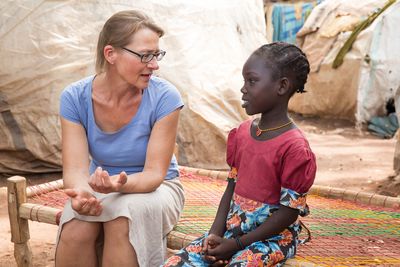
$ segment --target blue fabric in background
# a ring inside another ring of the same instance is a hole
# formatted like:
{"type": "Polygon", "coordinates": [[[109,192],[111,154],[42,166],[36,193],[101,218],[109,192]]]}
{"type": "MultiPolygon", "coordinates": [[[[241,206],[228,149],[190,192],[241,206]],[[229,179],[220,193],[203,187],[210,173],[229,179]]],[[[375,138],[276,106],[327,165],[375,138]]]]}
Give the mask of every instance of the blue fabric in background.
{"type": "Polygon", "coordinates": [[[272,12],[273,36],[273,41],[281,41],[296,44],[296,35],[303,25],[307,17],[311,12],[312,9],[323,0],[317,0],[319,1],[303,3],[301,7],[301,17],[296,18],[296,12],[295,7],[300,4],[278,3],[274,4],[272,12]]]}

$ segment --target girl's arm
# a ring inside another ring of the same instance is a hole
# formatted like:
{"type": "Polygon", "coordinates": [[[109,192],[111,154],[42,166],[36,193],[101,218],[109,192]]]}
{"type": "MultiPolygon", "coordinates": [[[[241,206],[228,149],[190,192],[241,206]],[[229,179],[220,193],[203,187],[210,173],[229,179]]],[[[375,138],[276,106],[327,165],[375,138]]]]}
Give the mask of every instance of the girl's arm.
{"type": "Polygon", "coordinates": [[[280,233],[289,226],[297,220],[299,214],[299,210],[282,205],[280,205],[279,209],[271,214],[271,216],[263,223],[258,227],[254,230],[238,238],[240,241],[244,248],[245,247],[257,241],[264,240],[272,236],[280,233]]]}
{"type": "Polygon", "coordinates": [[[220,203],[218,207],[217,213],[211,228],[210,229],[209,234],[214,234],[221,237],[224,233],[226,229],[226,219],[229,211],[230,205],[231,200],[233,195],[236,183],[233,179],[228,179],[228,184],[222,197],[220,203]]]}
{"type": "MultiPolygon", "coordinates": [[[[205,254],[205,260],[216,263],[216,258],[208,255],[208,249],[215,249],[221,242],[222,237],[226,230],[226,219],[230,208],[230,204],[234,191],[236,183],[234,179],[228,179],[228,183],[224,193],[222,197],[213,223],[210,229],[208,234],[203,242],[202,250],[205,254]]],[[[221,266],[223,263],[221,261],[221,266]]]]}
{"type": "Polygon", "coordinates": [[[151,192],[157,189],[164,180],[172,158],[176,140],[177,131],[180,109],[178,109],[156,122],[151,132],[151,135],[149,140],[144,168],[142,172],[134,174],[128,176],[127,182],[120,188],[119,192],[130,193],[144,193],[151,192]]]}
{"type": "Polygon", "coordinates": [[[273,212],[271,216],[262,224],[254,230],[242,236],[235,239],[226,239],[219,237],[211,236],[213,237],[208,237],[209,239],[208,243],[214,244],[213,248],[209,245],[207,248],[207,253],[206,257],[209,261],[214,262],[227,260],[231,258],[233,254],[240,250],[242,250],[247,246],[257,241],[265,240],[266,239],[281,232],[290,225],[295,222],[299,213],[298,209],[294,209],[281,205],[277,211],[273,212]]]}

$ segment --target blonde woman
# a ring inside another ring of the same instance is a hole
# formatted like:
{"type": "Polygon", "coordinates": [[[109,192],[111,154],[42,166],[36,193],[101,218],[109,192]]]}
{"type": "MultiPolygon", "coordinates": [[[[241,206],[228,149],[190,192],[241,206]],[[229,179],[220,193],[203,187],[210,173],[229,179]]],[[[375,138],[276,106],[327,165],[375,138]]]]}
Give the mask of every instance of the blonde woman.
{"type": "Polygon", "coordinates": [[[56,255],[56,266],[158,266],[163,262],[166,248],[166,235],[178,220],[184,203],[183,189],[179,181],[178,165],[173,153],[180,109],[184,106],[180,94],[172,84],[160,78],[153,76],[153,72],[159,68],[158,62],[165,56],[165,52],[159,48],[159,40],[163,35],[163,30],[144,14],[137,11],[123,11],[115,14],[108,19],[100,33],[97,47],[96,74],[69,85],[61,95],[60,110],[62,133],[63,177],[66,192],[71,198],[64,208],[60,223],[56,255]]]}

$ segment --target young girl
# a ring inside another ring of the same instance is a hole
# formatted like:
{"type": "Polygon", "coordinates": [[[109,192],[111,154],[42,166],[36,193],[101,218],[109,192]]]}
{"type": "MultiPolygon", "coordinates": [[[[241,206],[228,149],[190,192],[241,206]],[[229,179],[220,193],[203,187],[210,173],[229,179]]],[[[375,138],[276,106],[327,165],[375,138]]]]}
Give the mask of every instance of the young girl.
{"type": "Polygon", "coordinates": [[[166,261],[164,266],[282,266],[287,259],[294,257],[299,243],[298,236],[301,230],[297,215],[306,216],[309,212],[306,202],[306,195],[314,180],[316,171],[315,157],[304,135],[288,116],[288,101],[295,92],[303,93],[309,70],[309,63],[304,53],[294,45],[280,42],[263,45],[250,56],[243,68],[244,85],[242,89],[243,107],[249,115],[261,113],[261,118],[246,121],[229,133],[227,145],[227,162],[231,169],[228,179],[228,185],[223,195],[213,224],[208,234],[194,241],[166,261]]]}

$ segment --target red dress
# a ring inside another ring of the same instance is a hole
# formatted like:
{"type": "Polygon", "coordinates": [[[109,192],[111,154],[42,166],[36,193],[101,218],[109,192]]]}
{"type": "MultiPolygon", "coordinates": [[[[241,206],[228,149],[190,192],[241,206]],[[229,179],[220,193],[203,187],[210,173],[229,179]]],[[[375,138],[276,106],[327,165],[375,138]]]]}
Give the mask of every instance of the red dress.
{"type": "Polygon", "coordinates": [[[316,163],[315,156],[311,150],[308,142],[302,132],[298,129],[292,129],[272,139],[264,141],[255,140],[250,133],[252,121],[249,120],[242,123],[239,127],[234,129],[229,133],[227,145],[227,163],[237,171],[237,180],[235,189],[235,193],[243,197],[272,205],[277,205],[281,203],[281,193],[282,189],[287,189],[302,194],[307,193],[314,181],[316,170],[316,163]]]}

